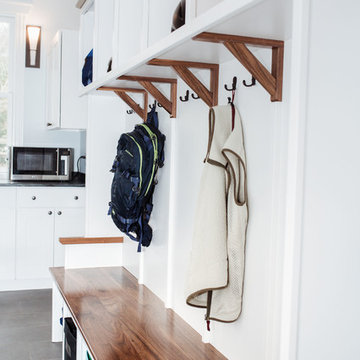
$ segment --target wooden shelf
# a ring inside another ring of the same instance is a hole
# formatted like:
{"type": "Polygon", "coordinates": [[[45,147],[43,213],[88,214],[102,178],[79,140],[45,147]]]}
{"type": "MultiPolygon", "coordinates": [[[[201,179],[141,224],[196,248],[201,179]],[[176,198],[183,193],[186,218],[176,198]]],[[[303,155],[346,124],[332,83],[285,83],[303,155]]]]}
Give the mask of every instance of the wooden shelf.
{"type": "MultiPolygon", "coordinates": [[[[164,59],[168,59],[220,64],[233,59],[232,55],[225,47],[215,43],[192,41],[194,37],[205,31],[210,32],[226,32],[233,35],[247,35],[249,31],[253,30],[255,35],[259,37],[266,38],[271,34],[270,38],[283,38],[286,31],[282,29],[278,32],[271,30],[276,25],[266,23],[264,24],[255,24],[251,22],[251,11],[248,10],[262,2],[258,0],[224,0],[224,1],[196,19],[192,22],[180,28],[155,44],[122,64],[117,68],[108,73],[103,79],[96,80],[81,91],[80,95],[88,94],[103,86],[110,87],[124,87],[137,88],[141,89],[140,85],[136,84],[128,79],[117,79],[122,76],[138,76],[171,78],[176,79],[176,71],[170,67],[160,67],[148,65],[149,61],[156,58],[164,59]],[[247,23],[247,34],[242,26],[243,23],[247,23]],[[260,27],[264,30],[262,32],[258,31],[260,27]],[[245,19],[242,23],[241,19],[245,19]]],[[[260,7],[258,11],[268,11],[260,7]]],[[[282,0],[277,1],[281,4],[282,0]]]]}
{"type": "Polygon", "coordinates": [[[87,237],[62,237],[64,238],[59,238],[59,242],[64,245],[85,244],[96,244],[115,243],[123,243],[123,237],[91,237],[93,238],[87,237]]]}

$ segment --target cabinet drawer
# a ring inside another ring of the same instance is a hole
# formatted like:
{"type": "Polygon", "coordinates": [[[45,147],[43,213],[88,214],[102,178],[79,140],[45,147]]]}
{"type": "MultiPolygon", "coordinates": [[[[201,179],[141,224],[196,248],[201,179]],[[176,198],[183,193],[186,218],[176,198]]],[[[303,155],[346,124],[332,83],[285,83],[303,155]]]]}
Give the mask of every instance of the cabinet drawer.
{"type": "Polygon", "coordinates": [[[85,207],[85,188],[69,188],[55,187],[51,188],[39,187],[30,187],[28,188],[19,188],[17,196],[17,206],[22,207],[56,207],[54,208],[63,207],[85,207]]]}
{"type": "Polygon", "coordinates": [[[1,187],[0,190],[0,208],[15,208],[16,202],[16,189],[12,187],[6,187],[8,186],[4,187],[1,187]]]}

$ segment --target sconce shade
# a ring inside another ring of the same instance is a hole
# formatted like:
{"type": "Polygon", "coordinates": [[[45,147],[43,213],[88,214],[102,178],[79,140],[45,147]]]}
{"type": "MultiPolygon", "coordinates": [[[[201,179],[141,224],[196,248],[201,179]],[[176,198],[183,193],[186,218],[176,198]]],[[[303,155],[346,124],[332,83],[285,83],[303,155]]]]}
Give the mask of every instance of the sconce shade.
{"type": "Polygon", "coordinates": [[[40,68],[40,61],[41,39],[41,27],[37,26],[27,25],[26,28],[26,67],[36,68],[40,68]]]}

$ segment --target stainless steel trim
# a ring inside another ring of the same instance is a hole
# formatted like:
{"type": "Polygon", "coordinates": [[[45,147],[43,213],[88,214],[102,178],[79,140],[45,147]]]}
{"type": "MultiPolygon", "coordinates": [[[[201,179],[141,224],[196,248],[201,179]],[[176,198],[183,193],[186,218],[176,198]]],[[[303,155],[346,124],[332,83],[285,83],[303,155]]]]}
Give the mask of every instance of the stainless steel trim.
{"type": "Polygon", "coordinates": [[[70,174],[69,176],[49,175],[17,175],[19,174],[14,175],[12,174],[10,178],[12,180],[25,180],[44,181],[66,181],[71,180],[70,174]]]}
{"type": "Polygon", "coordinates": [[[59,174],[59,169],[61,158],[59,150],[59,148],[56,149],[57,159],[57,166],[56,173],[58,177],[59,174]]]}
{"type": "Polygon", "coordinates": [[[68,166],[67,175],[59,175],[59,166],[60,162],[59,149],[63,148],[57,148],[57,175],[42,175],[20,174],[13,174],[14,170],[14,162],[13,147],[11,147],[10,165],[10,179],[15,181],[19,180],[46,181],[70,181],[72,177],[74,156],[74,150],[71,148],[67,148],[70,152],[68,166]]]}

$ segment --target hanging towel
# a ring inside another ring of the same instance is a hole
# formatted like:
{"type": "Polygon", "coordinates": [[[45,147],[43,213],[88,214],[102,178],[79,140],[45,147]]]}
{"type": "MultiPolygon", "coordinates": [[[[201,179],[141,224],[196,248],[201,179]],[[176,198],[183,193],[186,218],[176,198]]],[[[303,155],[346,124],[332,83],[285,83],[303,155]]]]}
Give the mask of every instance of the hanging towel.
{"type": "Polygon", "coordinates": [[[203,168],[194,226],[192,250],[189,269],[187,278],[186,301],[188,305],[207,309],[206,320],[215,320],[225,322],[233,322],[240,316],[242,305],[243,284],[245,259],[245,245],[248,216],[246,170],[246,160],[242,124],[240,116],[234,105],[230,104],[225,106],[217,106],[210,109],[209,116],[209,134],[208,149],[203,168]]]}

